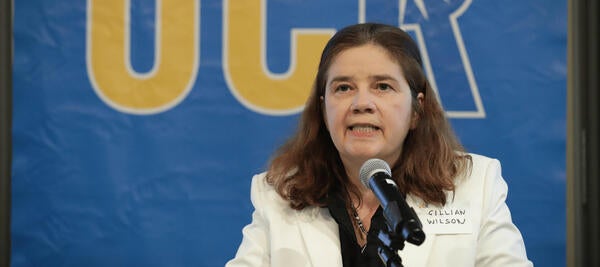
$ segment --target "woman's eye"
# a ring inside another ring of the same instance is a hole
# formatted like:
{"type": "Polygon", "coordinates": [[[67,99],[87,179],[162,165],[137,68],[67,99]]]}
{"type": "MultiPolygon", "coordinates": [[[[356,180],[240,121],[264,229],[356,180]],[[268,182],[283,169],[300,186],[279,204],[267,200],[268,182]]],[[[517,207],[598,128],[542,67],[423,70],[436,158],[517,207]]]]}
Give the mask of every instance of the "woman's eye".
{"type": "Polygon", "coordinates": [[[389,90],[393,88],[388,84],[384,83],[379,83],[381,84],[377,84],[377,89],[385,91],[385,90],[389,90]]]}
{"type": "Polygon", "coordinates": [[[347,91],[351,89],[350,86],[346,85],[340,85],[338,86],[337,86],[335,91],[339,91],[343,92],[347,91]]]}

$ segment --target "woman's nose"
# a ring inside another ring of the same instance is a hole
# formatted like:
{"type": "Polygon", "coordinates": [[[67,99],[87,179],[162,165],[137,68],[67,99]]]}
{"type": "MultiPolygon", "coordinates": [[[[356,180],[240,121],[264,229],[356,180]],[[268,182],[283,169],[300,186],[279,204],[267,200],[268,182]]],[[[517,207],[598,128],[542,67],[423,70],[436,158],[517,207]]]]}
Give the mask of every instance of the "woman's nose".
{"type": "Polygon", "coordinates": [[[371,113],[375,111],[376,110],[376,106],[373,100],[372,96],[368,90],[357,90],[357,91],[353,99],[353,100],[351,108],[352,112],[357,113],[371,113]]]}

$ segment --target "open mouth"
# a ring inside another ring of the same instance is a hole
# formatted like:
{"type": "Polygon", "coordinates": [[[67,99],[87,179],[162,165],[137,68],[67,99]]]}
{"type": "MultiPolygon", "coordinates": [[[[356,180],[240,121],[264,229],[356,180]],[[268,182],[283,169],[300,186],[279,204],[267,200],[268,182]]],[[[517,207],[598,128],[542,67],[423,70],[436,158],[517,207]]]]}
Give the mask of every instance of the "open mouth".
{"type": "Polygon", "coordinates": [[[348,126],[349,130],[362,133],[367,133],[380,130],[380,128],[376,126],[366,124],[368,125],[353,125],[349,127],[348,126]]]}

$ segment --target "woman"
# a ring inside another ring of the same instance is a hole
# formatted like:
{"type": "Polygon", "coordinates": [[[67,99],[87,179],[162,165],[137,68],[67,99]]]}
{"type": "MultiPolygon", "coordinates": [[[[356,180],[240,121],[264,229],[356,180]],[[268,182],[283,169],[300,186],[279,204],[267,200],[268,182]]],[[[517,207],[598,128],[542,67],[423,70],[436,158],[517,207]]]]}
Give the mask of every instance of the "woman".
{"type": "Polygon", "coordinates": [[[507,187],[501,176],[499,161],[478,155],[465,153],[451,129],[424,73],[418,48],[408,34],[393,26],[367,23],[347,27],[336,33],[324,48],[313,88],[302,115],[297,133],[274,154],[267,172],[253,177],[251,196],[255,209],[252,222],[243,229],[243,240],[234,259],[226,266],[383,266],[377,254],[377,233],[386,226],[378,200],[373,192],[362,185],[358,177],[361,164],[372,158],[382,159],[392,166],[392,175],[400,191],[419,216],[426,236],[425,242],[419,246],[408,244],[398,251],[404,266],[533,266],[527,259],[521,234],[511,220],[510,213],[505,203],[507,187]]]}

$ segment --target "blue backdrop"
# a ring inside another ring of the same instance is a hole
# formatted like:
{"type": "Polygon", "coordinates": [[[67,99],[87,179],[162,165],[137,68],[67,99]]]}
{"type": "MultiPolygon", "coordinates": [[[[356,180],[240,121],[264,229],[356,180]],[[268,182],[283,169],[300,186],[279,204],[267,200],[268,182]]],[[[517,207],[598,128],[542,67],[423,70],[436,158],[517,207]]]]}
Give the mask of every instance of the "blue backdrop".
{"type": "Polygon", "coordinates": [[[176,1],[120,0],[55,1],[14,1],[13,147],[11,236],[12,242],[11,266],[222,266],[235,252],[241,239],[241,228],[250,221],[249,187],[251,175],[263,171],[272,152],[293,131],[309,86],[316,66],[311,65],[325,36],[346,25],[366,21],[385,22],[403,27],[417,40],[421,48],[427,72],[460,138],[469,151],[500,159],[509,188],[508,202],[515,222],[523,233],[529,257],[538,266],[565,266],[565,180],[567,0],[450,1],[406,0],[315,1],[249,1],[186,0],[176,1]],[[315,47],[302,46],[301,36],[320,36],[304,42],[315,47]]]}

